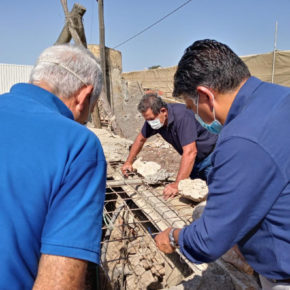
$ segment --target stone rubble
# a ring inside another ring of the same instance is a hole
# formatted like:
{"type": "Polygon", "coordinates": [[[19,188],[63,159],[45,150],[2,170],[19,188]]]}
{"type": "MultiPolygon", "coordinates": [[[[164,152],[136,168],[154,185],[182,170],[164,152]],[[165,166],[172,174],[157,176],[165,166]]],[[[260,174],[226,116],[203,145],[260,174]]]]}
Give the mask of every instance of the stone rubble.
{"type": "Polygon", "coordinates": [[[138,225],[134,227],[135,234],[130,239],[120,240],[123,238],[128,236],[128,231],[126,235],[126,225],[130,224],[128,215],[124,221],[121,213],[116,222],[116,226],[111,233],[111,243],[109,243],[106,255],[106,261],[113,261],[104,265],[108,272],[109,277],[114,279],[115,283],[115,289],[120,289],[121,280],[123,281],[125,276],[125,281],[126,289],[130,290],[141,289],[161,289],[162,281],[166,274],[165,271],[165,261],[156,247],[151,237],[138,225]],[[123,253],[123,259],[119,260],[121,253],[123,253]],[[122,227],[118,227],[118,225],[122,225],[122,227]]]}
{"type": "Polygon", "coordinates": [[[193,275],[185,279],[179,285],[170,287],[165,289],[172,290],[206,290],[213,289],[232,290],[236,290],[235,286],[232,281],[230,277],[219,267],[213,263],[212,263],[203,271],[202,276],[198,275],[193,275]]]}
{"type": "Polygon", "coordinates": [[[162,182],[160,181],[165,181],[173,174],[168,173],[165,169],[161,169],[161,167],[158,163],[150,161],[142,161],[142,158],[138,158],[133,164],[133,168],[137,171],[137,173],[144,177],[145,181],[149,184],[156,184],[162,182]]]}
{"type": "Polygon", "coordinates": [[[206,199],[207,198],[208,190],[206,183],[206,182],[200,179],[195,179],[193,180],[188,178],[180,181],[178,187],[179,192],[182,197],[189,199],[196,202],[200,202],[206,199]]]}
{"type": "Polygon", "coordinates": [[[122,138],[108,130],[104,129],[98,129],[90,127],[87,127],[94,133],[95,133],[98,138],[99,138],[102,145],[107,162],[120,162],[118,161],[124,162],[126,161],[132,141],[128,140],[129,139],[122,138]]]}
{"type": "Polygon", "coordinates": [[[169,149],[170,148],[174,150],[172,146],[167,142],[159,135],[155,135],[151,137],[150,138],[147,142],[146,142],[144,146],[146,147],[157,148],[169,149]]]}

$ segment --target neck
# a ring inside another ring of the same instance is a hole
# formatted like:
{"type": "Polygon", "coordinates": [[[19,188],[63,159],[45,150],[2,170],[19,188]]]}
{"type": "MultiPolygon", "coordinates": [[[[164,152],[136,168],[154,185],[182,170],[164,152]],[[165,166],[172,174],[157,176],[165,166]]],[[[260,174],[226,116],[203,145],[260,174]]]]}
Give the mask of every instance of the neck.
{"type": "Polygon", "coordinates": [[[34,81],[36,82],[32,82],[32,84],[37,86],[50,92],[51,93],[55,94],[55,90],[47,83],[43,81],[34,81]]]}
{"type": "Polygon", "coordinates": [[[245,83],[248,80],[246,79],[242,81],[237,88],[232,91],[225,93],[219,94],[221,93],[216,93],[215,96],[216,94],[218,100],[217,103],[216,114],[216,118],[221,122],[219,123],[224,124],[225,122],[233,102],[234,102],[235,98],[238,93],[240,89],[245,83]]]}
{"type": "Polygon", "coordinates": [[[44,81],[36,81],[31,84],[33,84],[41,88],[46,90],[55,95],[71,110],[72,110],[73,106],[72,108],[73,99],[71,98],[65,98],[57,94],[55,89],[53,89],[51,85],[50,85],[44,81]]]}

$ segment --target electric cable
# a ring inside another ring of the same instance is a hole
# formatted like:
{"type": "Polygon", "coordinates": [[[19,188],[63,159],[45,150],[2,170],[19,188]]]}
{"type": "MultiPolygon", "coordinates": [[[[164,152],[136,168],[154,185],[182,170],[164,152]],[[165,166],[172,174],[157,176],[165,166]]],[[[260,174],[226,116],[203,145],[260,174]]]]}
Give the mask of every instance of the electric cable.
{"type": "Polygon", "coordinates": [[[117,48],[135,38],[141,34],[148,30],[162,21],[186,5],[193,0],[189,0],[187,1],[169,13],[158,20],[152,24],[148,26],[142,30],[126,40],[113,47],[113,49],[117,48]]]}

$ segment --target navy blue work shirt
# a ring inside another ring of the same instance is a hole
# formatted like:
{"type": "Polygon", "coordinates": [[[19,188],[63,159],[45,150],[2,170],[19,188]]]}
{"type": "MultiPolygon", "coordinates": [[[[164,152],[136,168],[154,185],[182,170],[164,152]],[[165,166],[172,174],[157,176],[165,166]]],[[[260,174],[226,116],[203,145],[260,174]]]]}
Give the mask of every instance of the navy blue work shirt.
{"type": "Polygon", "coordinates": [[[201,217],[185,228],[180,232],[179,241],[182,253],[193,262],[210,262],[218,258],[237,243],[247,261],[255,271],[266,277],[274,279],[283,279],[290,278],[290,88],[263,82],[251,76],[242,87],[235,98],[221,132],[212,158],[213,168],[208,177],[209,193],[206,207],[201,217]]]}
{"type": "Polygon", "coordinates": [[[217,139],[217,135],[213,135],[203,128],[195,118],[194,114],[191,110],[187,109],[185,105],[181,104],[167,104],[168,108],[168,119],[167,126],[164,126],[157,130],[151,128],[151,126],[146,122],[145,122],[141,131],[144,138],[149,138],[149,137],[158,133],[169,143],[174,147],[177,152],[181,155],[183,154],[183,147],[191,143],[196,142],[197,150],[197,154],[196,161],[198,162],[202,160],[208,156],[213,150],[217,139]]]}
{"type": "Polygon", "coordinates": [[[45,254],[69,257],[99,263],[103,205],[104,203],[106,176],[106,163],[101,144],[96,136],[86,128],[73,120],[73,114],[61,100],[49,92],[37,86],[30,84],[18,84],[13,86],[10,92],[0,96],[0,248],[0,289],[32,289],[37,273],[39,261],[41,254],[45,254]]]}

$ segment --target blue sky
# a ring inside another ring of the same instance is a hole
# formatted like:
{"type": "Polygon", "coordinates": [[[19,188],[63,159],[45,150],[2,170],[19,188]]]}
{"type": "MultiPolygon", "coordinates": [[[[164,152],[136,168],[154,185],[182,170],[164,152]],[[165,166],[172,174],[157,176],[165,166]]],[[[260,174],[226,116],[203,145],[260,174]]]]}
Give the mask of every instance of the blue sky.
{"type": "MultiPolygon", "coordinates": [[[[165,67],[176,65],[182,55],[185,48],[198,39],[211,38],[226,43],[239,55],[257,54],[272,51],[274,43],[275,21],[278,20],[278,33],[277,48],[281,50],[290,49],[290,0],[192,0],[191,2],[160,23],[136,38],[117,48],[122,53],[123,61],[123,71],[141,70],[154,65],[165,67]]],[[[64,24],[64,16],[60,0],[31,0],[27,1],[19,0],[1,0],[0,13],[0,63],[33,64],[35,60],[41,51],[55,42],[64,24]]],[[[187,0],[104,0],[104,4],[106,35],[106,46],[113,47],[150,25],[186,1],[187,0]]],[[[96,0],[78,0],[88,10],[84,16],[85,29],[88,43],[99,43],[98,24],[98,6],[96,0]]],[[[69,10],[73,5],[74,1],[68,0],[69,10]]]]}

